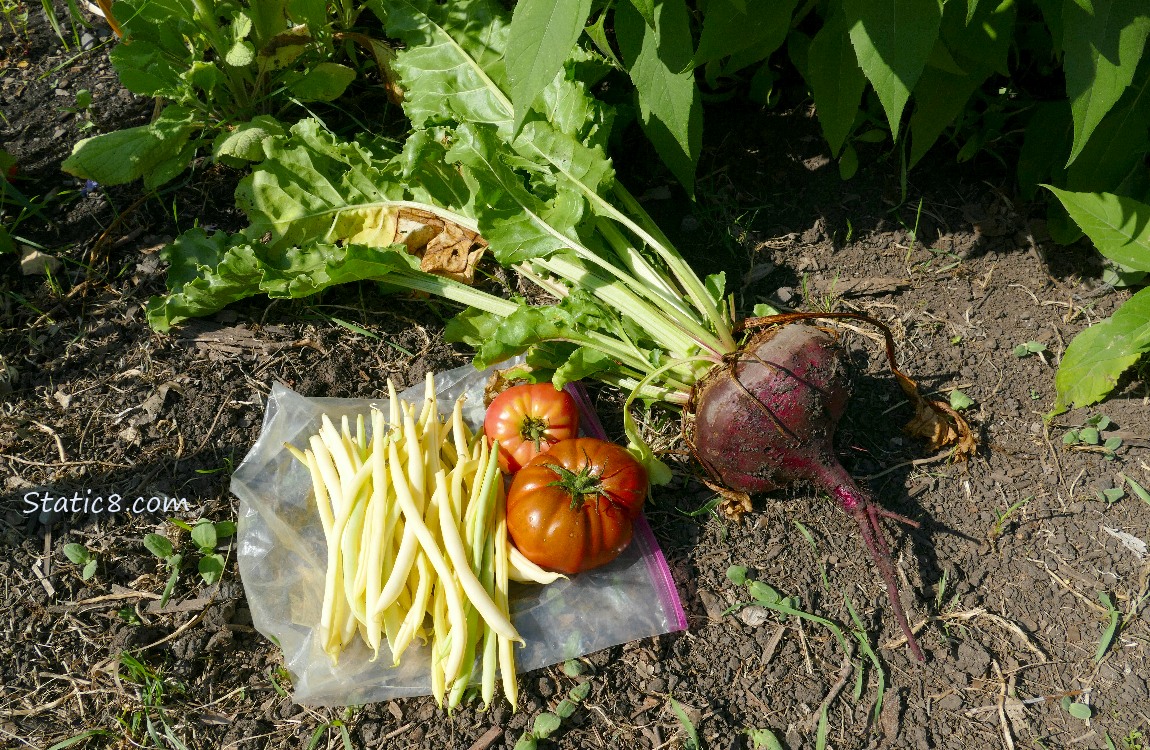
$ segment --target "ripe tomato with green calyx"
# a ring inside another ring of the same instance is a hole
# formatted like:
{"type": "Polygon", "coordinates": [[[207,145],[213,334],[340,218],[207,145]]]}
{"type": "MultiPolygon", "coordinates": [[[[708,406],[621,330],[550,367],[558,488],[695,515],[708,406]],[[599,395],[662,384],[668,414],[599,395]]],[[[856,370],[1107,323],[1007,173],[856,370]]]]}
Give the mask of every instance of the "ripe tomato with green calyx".
{"type": "Polygon", "coordinates": [[[484,431],[488,441],[499,441],[499,460],[502,471],[514,474],[537,455],[545,452],[560,441],[578,437],[579,414],[577,404],[567,392],[557,389],[549,383],[513,385],[494,398],[485,412],[484,431]]]}
{"type": "Polygon", "coordinates": [[[554,444],[549,451],[536,457],[514,476],[507,498],[507,526],[513,543],[528,559],[547,570],[573,574],[604,565],[617,557],[631,541],[634,521],[641,511],[648,492],[648,479],[645,467],[622,446],[594,438],[576,438],[554,444]]]}

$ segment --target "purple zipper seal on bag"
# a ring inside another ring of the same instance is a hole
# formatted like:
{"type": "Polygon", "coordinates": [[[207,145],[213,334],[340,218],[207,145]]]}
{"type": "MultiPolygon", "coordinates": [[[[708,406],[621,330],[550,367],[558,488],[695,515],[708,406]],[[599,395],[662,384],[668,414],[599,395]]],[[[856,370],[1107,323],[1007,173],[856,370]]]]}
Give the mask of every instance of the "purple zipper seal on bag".
{"type": "MultiPolygon", "coordinates": [[[[675,626],[667,632],[686,630],[688,626],[686,615],[666,559],[644,513],[641,512],[633,521],[635,541],[643,551],[642,556],[660,597],[662,609],[674,620],[675,626]]],[[[567,383],[564,390],[572,396],[578,406],[582,421],[583,429],[591,436],[605,441],[609,440],[584,385],[580,382],[567,383]]]]}

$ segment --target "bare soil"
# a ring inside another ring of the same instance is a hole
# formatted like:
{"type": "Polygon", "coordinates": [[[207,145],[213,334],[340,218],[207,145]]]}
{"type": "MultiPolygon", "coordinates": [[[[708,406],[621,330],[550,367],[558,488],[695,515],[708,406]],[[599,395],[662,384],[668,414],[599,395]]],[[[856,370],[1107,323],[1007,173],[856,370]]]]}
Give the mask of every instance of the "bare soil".
{"type": "MultiPolygon", "coordinates": [[[[0,352],[10,385],[0,398],[0,747],[99,747],[278,748],[511,748],[542,711],[554,709],[577,683],[591,682],[590,693],[544,748],[687,748],[754,748],[754,729],[771,728],[790,750],[815,747],[818,710],[828,697],[827,748],[1139,748],[1150,729],[1150,617],[1145,606],[1150,505],[1130,492],[1123,476],[1150,488],[1150,418],[1143,370],[1121,383],[1109,402],[1046,421],[1058,359],[1076,332],[1111,313],[1128,293],[1101,286],[1099,258],[1088,248],[1055,246],[1045,234],[1042,208],[1018,201],[1012,184],[990,157],[956,166],[944,148],[900,185],[896,159],[876,144],[852,180],[841,181],[807,108],[712,110],[696,202],[684,198],[638,139],[623,151],[619,172],[700,270],[723,269],[741,308],[767,301],[788,309],[861,311],[885,321],[896,333],[900,366],[930,394],[966,393],[982,449],[965,464],[929,452],[900,429],[910,415],[870,331],[843,329],[857,388],[837,440],[844,461],[886,507],[921,521],[920,530],[888,527],[908,613],[928,658],[920,665],[900,643],[883,587],[849,518],[808,486],[761,497],[740,525],[698,510],[713,496],[681,454],[672,419],[651,420],[678,473],[647,511],[689,616],[689,630],[588,654],[581,675],[559,665],[521,675],[521,709],[464,707],[447,716],[428,698],[409,698],[337,711],[294,705],[278,648],[254,629],[231,548],[223,580],[209,587],[196,575],[192,542],[167,519],[236,518],[228,476],[257,439],[270,386],[278,381],[307,396],[374,397],[389,376],[403,386],[468,361],[466,352],[444,344],[440,332],[452,308],[434,300],[379,296],[369,284],[294,303],[254,300],[163,335],[149,329],[141,310],[165,283],[158,248],[195,223],[239,228],[230,195],[239,174],[205,163],[153,196],[135,187],[86,189],[58,168],[79,136],[145,122],[153,105],[122,90],[107,60],[108,36],[96,28],[89,51],[64,50],[34,13],[27,34],[0,27],[0,145],[20,159],[19,189],[47,202],[16,231],[62,263],[50,275],[23,272],[17,256],[0,256],[0,352]],[[725,576],[731,565],[741,565],[805,609],[851,630],[850,602],[865,628],[883,671],[857,652],[864,679],[856,684],[835,637],[823,626],[766,612],[725,576]],[[187,498],[187,512],[40,513],[24,500],[45,495],[187,498]],[[165,533],[188,558],[169,604],[158,606],[169,572],[142,544],[149,532],[165,533]],[[1114,453],[1062,442],[1067,430],[1100,413],[1112,420],[1103,435],[1123,439],[1114,453]],[[62,552],[73,541],[85,545],[99,561],[90,580],[62,552]],[[1099,659],[1097,651],[1112,618],[1100,595],[1112,602],[1120,628],[1099,659]],[[69,112],[80,88],[93,92],[90,111],[69,112]],[[1046,350],[1019,358],[1014,348],[1038,341],[1046,350]],[[1066,702],[1089,705],[1089,719],[1070,715],[1066,702]]],[[[620,394],[598,389],[599,407],[609,427],[619,425],[620,394]]]]}

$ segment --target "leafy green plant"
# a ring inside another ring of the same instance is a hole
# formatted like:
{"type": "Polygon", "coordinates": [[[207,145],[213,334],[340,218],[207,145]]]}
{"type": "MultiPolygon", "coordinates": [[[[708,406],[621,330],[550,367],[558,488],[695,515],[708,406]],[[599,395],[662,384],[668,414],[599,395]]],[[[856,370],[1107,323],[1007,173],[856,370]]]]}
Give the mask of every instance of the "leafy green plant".
{"type": "MultiPolygon", "coordinates": [[[[203,148],[210,146],[213,158],[229,163],[258,154],[262,139],[285,131],[276,117],[299,103],[335,100],[357,76],[353,68],[337,60],[337,36],[351,29],[336,30],[335,22],[354,22],[357,15],[349,3],[332,4],[339,12],[328,12],[327,5],[304,2],[226,2],[215,0],[121,0],[114,8],[126,38],[110,55],[122,84],[133,93],[159,98],[165,104],[151,123],[96,136],[78,142],[62,168],[71,174],[110,186],[141,179],[150,190],[178,176],[203,148]]],[[[384,49],[359,33],[346,37],[364,42],[372,55],[384,49]]]]}
{"type": "Polygon", "coordinates": [[[673,715],[675,716],[683,730],[684,736],[683,746],[685,750],[700,750],[700,744],[697,730],[693,722],[682,705],[672,697],[669,697],[669,705],[673,715]]]}
{"type": "MultiPolygon", "coordinates": [[[[1120,306],[1112,316],[1080,332],[1071,342],[1061,360],[1055,379],[1057,397],[1052,414],[1097,403],[1111,393],[1124,373],[1135,365],[1150,349],[1150,287],[1137,292],[1120,306]]],[[[1072,218],[1103,256],[1127,268],[1150,273],[1150,205],[1132,198],[1105,192],[1074,192],[1048,186],[1072,218]]]]}
{"type": "Polygon", "coordinates": [[[120,663],[127,681],[135,685],[139,707],[118,717],[117,720],[133,742],[139,744],[145,741],[156,750],[188,750],[187,746],[177,734],[168,720],[165,703],[167,696],[184,693],[184,686],[177,682],[165,679],[163,675],[142,662],[126,650],[120,654],[120,663]]]}
{"type": "Polygon", "coordinates": [[[219,581],[224,569],[225,557],[217,552],[216,548],[220,541],[235,535],[236,523],[229,521],[213,522],[206,519],[200,519],[193,526],[177,519],[173,519],[172,523],[188,532],[200,555],[197,568],[203,580],[210,585],[219,581]]]}
{"type": "Polygon", "coordinates": [[[1116,451],[1122,446],[1122,438],[1114,436],[1102,440],[1102,432],[1112,425],[1111,420],[1103,414],[1097,414],[1090,417],[1079,427],[1068,430],[1063,436],[1063,443],[1066,447],[1101,451],[1109,459],[1113,459],[1116,451]]]}
{"type": "Polygon", "coordinates": [[[17,0],[0,0],[0,13],[14,38],[22,39],[27,45],[29,16],[26,4],[17,0]]]}
{"type": "Polygon", "coordinates": [[[1030,502],[1035,499],[1033,496],[1027,496],[1012,504],[1004,510],[994,509],[995,521],[988,535],[988,539],[995,540],[1002,536],[1012,519],[1030,502]]]}
{"type": "Polygon", "coordinates": [[[763,728],[753,728],[744,730],[747,735],[751,750],[784,750],[784,747],[773,731],[763,728]]]}
{"type": "Polygon", "coordinates": [[[590,693],[592,686],[591,681],[584,681],[572,688],[565,697],[555,707],[553,711],[546,711],[541,713],[534,718],[531,730],[521,735],[514,746],[514,750],[535,750],[538,746],[539,741],[548,738],[560,730],[563,721],[571,717],[590,693]]]}
{"type": "Polygon", "coordinates": [[[1060,702],[1061,707],[1072,717],[1084,721],[1089,720],[1093,715],[1093,708],[1088,704],[1075,701],[1070,696],[1064,696],[1060,702]]]}
{"type": "Polygon", "coordinates": [[[86,546],[78,543],[69,543],[64,546],[63,551],[66,557],[75,564],[81,566],[81,571],[80,576],[82,580],[86,581],[92,578],[95,573],[98,563],[97,559],[86,546]]]}
{"type": "Polygon", "coordinates": [[[1150,505],[1150,492],[1139,483],[1130,477],[1123,474],[1118,475],[1123,479],[1124,483],[1129,487],[1132,493],[1144,502],[1150,505]]]}
{"type": "Polygon", "coordinates": [[[1109,594],[1105,592],[1099,592],[1099,600],[1107,610],[1108,622],[1101,635],[1094,657],[1095,664],[1100,662],[1109,650],[1117,636],[1122,624],[1122,613],[1114,604],[1109,594]]]}
{"type": "Polygon", "coordinates": [[[950,392],[949,401],[951,408],[957,411],[967,409],[974,405],[974,401],[959,389],[955,389],[950,392]]]}
{"type": "MultiPolygon", "coordinates": [[[[215,550],[220,541],[234,535],[236,528],[234,522],[228,521],[215,522],[205,519],[200,519],[193,525],[174,518],[171,523],[190,533],[191,539],[199,554],[197,569],[204,582],[210,585],[219,581],[224,569],[225,558],[215,550]]],[[[169,577],[161,596],[160,607],[166,605],[178,581],[184,559],[183,554],[176,552],[172,542],[165,536],[153,533],[145,536],[143,542],[146,549],[166,564],[169,571],[169,577]]]]}
{"type": "Polygon", "coordinates": [[[168,579],[161,596],[160,603],[161,608],[166,605],[179,579],[180,569],[183,562],[183,556],[175,551],[173,545],[166,537],[159,534],[152,533],[144,536],[143,543],[148,551],[165,563],[169,571],[168,579]]]}
{"type": "Polygon", "coordinates": [[[1046,345],[1040,342],[1034,341],[1028,341],[1016,346],[1013,350],[1014,357],[1023,358],[1037,354],[1042,355],[1047,349],[1046,345]]]}

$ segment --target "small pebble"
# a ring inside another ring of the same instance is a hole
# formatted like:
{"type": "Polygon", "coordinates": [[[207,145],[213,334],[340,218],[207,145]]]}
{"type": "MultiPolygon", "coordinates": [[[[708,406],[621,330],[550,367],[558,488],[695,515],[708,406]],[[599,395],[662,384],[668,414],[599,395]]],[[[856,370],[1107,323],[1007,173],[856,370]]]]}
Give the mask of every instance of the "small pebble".
{"type": "Polygon", "coordinates": [[[766,608],[752,605],[743,608],[739,613],[738,617],[742,622],[750,627],[755,628],[760,627],[770,619],[770,612],[766,608]]]}

